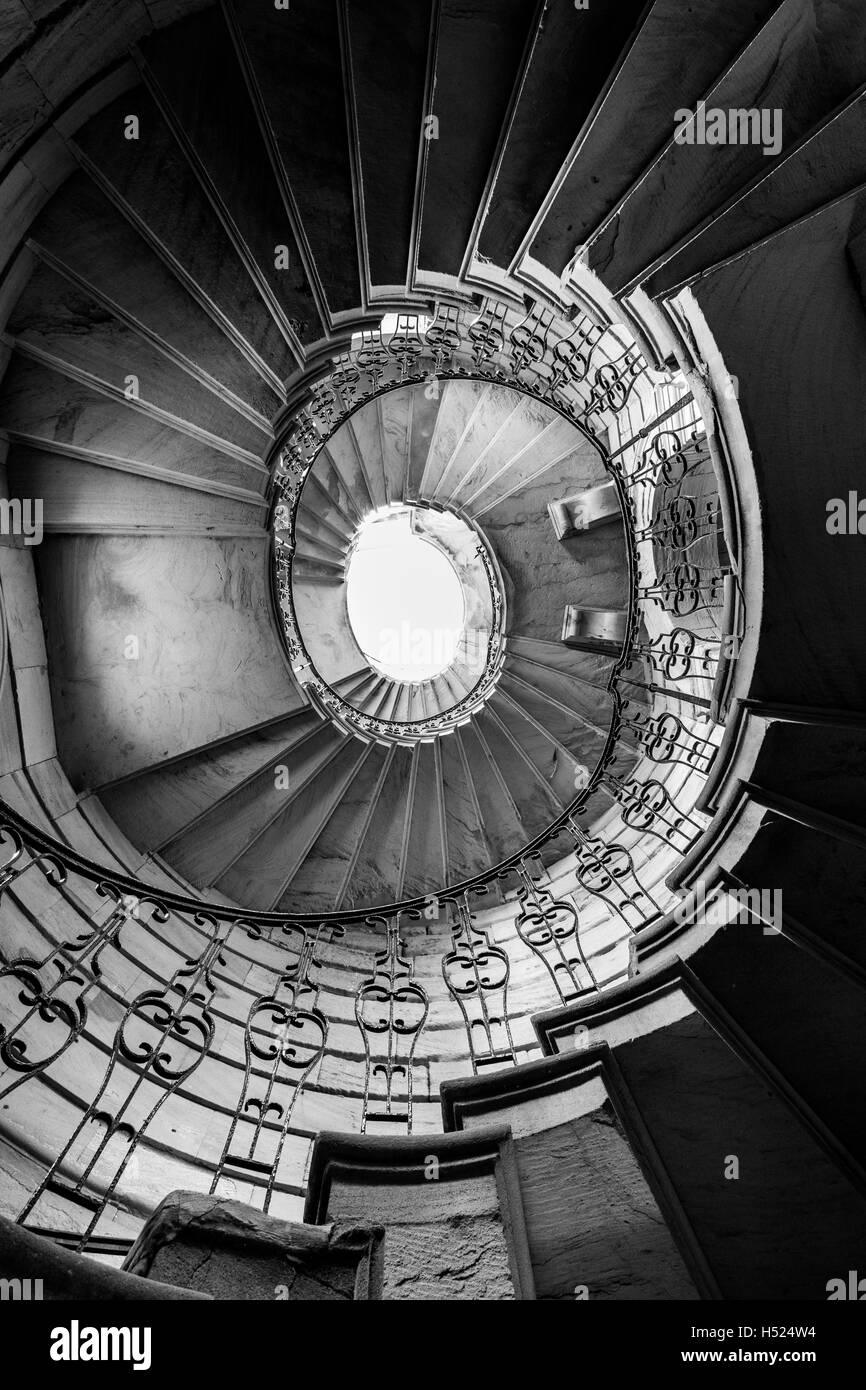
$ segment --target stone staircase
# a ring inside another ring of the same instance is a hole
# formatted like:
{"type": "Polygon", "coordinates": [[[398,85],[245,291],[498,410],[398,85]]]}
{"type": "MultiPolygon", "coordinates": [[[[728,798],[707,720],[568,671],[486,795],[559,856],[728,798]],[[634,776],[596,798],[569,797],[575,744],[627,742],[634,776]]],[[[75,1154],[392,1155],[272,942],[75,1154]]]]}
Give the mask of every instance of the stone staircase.
{"type": "Polygon", "coordinates": [[[0,939],[2,1210],[27,1227],[117,1265],[168,1191],[215,1192],[291,1221],[385,1224],[387,1298],[812,1299],[862,1262],[866,1227],[862,1041],[866,656],[856,630],[866,588],[855,537],[827,533],[827,503],[857,488],[866,426],[862,132],[866,13],[856,0],[633,0],[623,3],[293,0],[289,12],[243,0],[214,7],[85,1],[43,13],[13,0],[4,7],[0,145],[0,447],[8,496],[44,499],[43,544],[0,536],[8,668],[2,693],[0,939]],[[500,572],[508,624],[496,683],[448,732],[416,731],[473,696],[469,673],[401,689],[347,649],[319,697],[299,672],[279,585],[311,647],[319,613],[340,613],[353,539],[373,511],[392,506],[455,512],[482,536],[500,572]],[[779,112],[780,148],[677,143],[675,112],[705,108],[779,112]],[[710,522],[674,556],[720,580],[696,613],[676,616],[653,598],[669,537],[708,498],[710,522]],[[557,541],[547,506],[616,477],[624,523],[557,541]],[[635,617],[624,652],[561,643],[562,610],[580,605],[635,617]],[[358,368],[361,393],[306,445],[299,438],[340,369],[358,368]],[[565,343],[597,354],[567,397],[533,383],[565,364],[565,343]],[[459,333],[449,360],[430,327],[459,333]],[[769,923],[760,890],[781,904],[769,923]],[[410,329],[421,349],[400,359],[410,329]]]}

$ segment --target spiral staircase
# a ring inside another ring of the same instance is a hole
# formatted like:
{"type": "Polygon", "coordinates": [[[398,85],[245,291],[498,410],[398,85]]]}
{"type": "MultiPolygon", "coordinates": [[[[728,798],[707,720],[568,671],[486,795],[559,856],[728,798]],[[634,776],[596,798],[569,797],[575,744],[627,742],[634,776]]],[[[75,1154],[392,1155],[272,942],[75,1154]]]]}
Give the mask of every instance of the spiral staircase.
{"type": "Polygon", "coordinates": [[[142,1227],[172,1190],[211,1194],[290,1222],[368,1221],[385,1226],[385,1298],[823,1299],[829,1281],[866,1261],[866,1127],[863,1120],[865,661],[855,631],[865,589],[857,536],[828,533],[827,506],[857,489],[865,410],[866,14],[855,0],[596,0],[583,10],[566,0],[333,0],[117,1],[1,2],[0,432],[5,481],[0,879],[0,1192],[8,1250],[16,1228],[113,1267],[139,1268],[142,1227]],[[444,555],[462,587],[465,620],[456,650],[433,676],[394,678],[356,638],[347,601],[360,538],[388,518],[444,555]],[[782,146],[679,144],[674,113],[698,104],[781,112],[782,146]],[[42,507],[42,543],[9,523],[36,498],[42,507]]]}

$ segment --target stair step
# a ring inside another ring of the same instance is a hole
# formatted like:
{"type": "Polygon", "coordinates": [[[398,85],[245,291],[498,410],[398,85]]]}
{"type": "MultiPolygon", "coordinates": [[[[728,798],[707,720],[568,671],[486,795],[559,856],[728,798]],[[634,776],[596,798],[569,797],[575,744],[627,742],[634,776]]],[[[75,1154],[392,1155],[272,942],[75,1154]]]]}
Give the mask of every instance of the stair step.
{"type": "Polygon", "coordinates": [[[447,380],[440,387],[440,405],[423,472],[419,485],[419,499],[424,500],[435,499],[442,479],[446,472],[478,405],[480,398],[490,389],[487,384],[475,381],[447,380]]]}
{"type": "Polygon", "coordinates": [[[376,508],[386,506],[389,500],[388,471],[385,461],[384,439],[378,402],[374,400],[355,413],[342,429],[350,435],[371,501],[376,508]]]}
{"type": "Polygon", "coordinates": [[[575,779],[575,761],[580,762],[580,757],[572,754],[566,742],[559,740],[541,719],[532,715],[526,708],[504,692],[500,687],[494,694],[490,707],[499,719],[515,743],[519,745],[542,774],[562,805],[566,805],[575,798],[577,790],[575,779]]]}
{"type": "Polygon", "coordinates": [[[336,475],[340,491],[341,505],[345,505],[347,512],[362,520],[384,501],[380,467],[378,485],[373,473],[374,460],[362,458],[351,418],[332,435],[322,452],[325,456],[320,474],[320,465],[316,464],[316,471],[323,480],[327,470],[336,475]]]}
{"type": "Polygon", "coordinates": [[[716,263],[732,256],[866,182],[866,96],[860,94],[786,155],[772,162],[767,170],[759,170],[758,181],[737,192],[719,212],[714,210],[704,227],[687,234],[681,249],[675,251],[648,279],[644,289],[655,298],[716,263]],[[820,182],[813,177],[815,169],[821,169],[820,182]]]}
{"type": "Polygon", "coordinates": [[[746,1048],[753,1064],[770,1076],[777,1076],[783,1091],[840,1165],[862,1185],[866,1179],[866,1148],[861,1099],[843,1079],[837,1060],[844,1056],[847,1075],[861,1074],[866,1058],[866,1041],[862,1033],[863,987],[808,955],[781,935],[765,934],[763,927],[741,925],[716,934],[689,962],[690,971],[699,983],[699,1006],[712,1027],[716,1027],[737,1049],[746,1048]],[[806,1016],[822,1019],[820,1046],[801,1022],[806,1016]],[[765,1008],[767,980],[773,980],[774,1010],[765,1008]],[[731,951],[730,934],[737,932],[737,951],[731,951]]]}
{"type": "Polygon", "coordinates": [[[355,906],[372,906],[393,901],[396,896],[396,885],[399,881],[407,801],[411,772],[412,750],[398,747],[393,750],[384,781],[377,789],[378,793],[354,869],[343,899],[343,906],[349,909],[355,906]]]}
{"type": "Polygon", "coordinates": [[[127,93],[76,133],[76,146],[93,178],[74,177],[75,199],[112,209],[113,221],[122,224],[121,239],[116,246],[104,239],[89,218],[73,219],[66,204],[68,185],[60,196],[61,223],[52,242],[46,242],[42,220],[53,217],[54,199],[35,226],[37,238],[64,260],[64,230],[75,248],[75,268],[89,278],[85,241],[90,243],[91,266],[99,266],[98,285],[121,303],[141,301],[142,310],[163,318],[171,301],[154,292],[161,281],[177,274],[175,297],[181,284],[207,315],[236,343],[260,377],[259,391],[269,391],[274,403],[280,398],[285,371],[286,341],[253,283],[224,226],[220,222],[151,95],[141,86],[135,93],[135,109],[146,137],[137,142],[135,159],[130,159],[128,143],[118,136],[130,106],[127,93]],[[161,273],[152,264],[155,257],[162,265],[161,273]],[[149,279],[140,280],[145,265],[149,279]]]}
{"type": "Polygon", "coordinates": [[[313,264],[331,314],[356,310],[362,302],[344,88],[338,7],[320,4],[320,0],[294,0],[290,15],[274,6],[263,6],[255,0],[235,0],[231,10],[261,98],[263,112],[273,137],[275,151],[312,250],[313,264]]]}
{"type": "Polygon", "coordinates": [[[304,709],[276,724],[238,736],[224,744],[195,751],[180,759],[101,791],[99,797],[114,820],[145,849],[158,849],[249,779],[278,764],[289,756],[293,745],[318,727],[319,722],[314,712],[304,709]]]}
{"type": "Polygon", "coordinates": [[[544,444],[547,430],[556,435],[560,454],[570,440],[573,430],[547,407],[531,398],[512,393],[510,409],[482,451],[462,474],[451,495],[451,500],[471,510],[474,501],[494,480],[498,480],[509,471],[520,466],[520,461],[544,444]]]}
{"type": "Polygon", "coordinates": [[[345,557],[347,547],[346,538],[334,530],[308,507],[302,504],[297,510],[294,529],[296,537],[300,536],[313,548],[335,559],[345,557]]]}
{"type": "Polygon", "coordinates": [[[301,790],[291,806],[219,880],[219,886],[238,901],[249,902],[278,911],[287,911],[293,901],[292,879],[339,805],[371,750],[356,740],[348,740],[334,759],[320,775],[301,790]]]}
{"type": "Polygon", "coordinates": [[[508,387],[495,383],[489,389],[478,393],[472,413],[456,441],[456,445],[440,475],[433,495],[438,502],[445,504],[454,495],[484,452],[488,449],[519,402],[515,400],[515,392],[508,387]]]}
{"type": "Polygon", "coordinates": [[[295,534],[297,544],[296,557],[312,560],[319,560],[330,565],[336,565],[342,573],[345,566],[345,551],[320,535],[314,535],[301,519],[296,519],[295,534]]]}
{"type": "Polygon", "coordinates": [[[145,404],[125,401],[123,381],[104,389],[75,380],[56,369],[15,352],[0,387],[0,405],[6,430],[36,444],[43,439],[51,443],[61,442],[131,462],[145,475],[151,469],[249,491],[258,488],[264,475],[260,468],[232,456],[191,428],[147,408],[145,404]]]}
{"type": "Polygon", "coordinates": [[[488,704],[477,720],[478,730],[483,736],[491,755],[496,762],[502,779],[515,805],[518,809],[527,840],[542,830],[564,809],[565,804],[555,794],[542,770],[533,761],[528,750],[525,736],[516,741],[493,707],[488,704]]]}
{"type": "Polygon", "coordinates": [[[440,7],[434,96],[431,113],[439,120],[437,139],[429,141],[417,266],[439,274],[459,276],[470,243],[475,219],[482,200],[533,17],[533,6],[522,0],[486,0],[468,7],[459,0],[444,0],[440,7]]]}
{"type": "MultiPolygon", "coordinates": [[[[828,499],[847,497],[864,421],[857,364],[862,334],[866,263],[862,195],[857,192],[760,243],[748,256],[737,259],[695,282],[691,292],[712,330],[722,361],[737,380],[739,407],[749,424],[751,447],[758,462],[756,482],[765,515],[783,515],[792,534],[799,534],[816,512],[826,519],[828,499]],[[773,383],[785,378],[788,399],[850,401],[853,413],[829,452],[820,474],[815,474],[808,461],[823,447],[827,426],[820,411],[806,410],[795,418],[780,408],[773,383]],[[794,493],[783,480],[797,471],[802,483],[794,493]],[[749,317],[733,308],[749,300],[749,317]],[[808,340],[798,325],[809,324],[808,340]]],[[[762,603],[767,620],[777,625],[778,641],[762,642],[755,674],[788,703],[828,709],[860,708],[866,675],[865,654],[845,637],[844,616],[858,601],[861,579],[848,557],[822,536],[821,584],[816,587],[811,566],[779,564],[766,572],[762,603]],[[849,650],[846,662],[802,661],[790,616],[809,604],[811,630],[822,653],[840,643],[849,650]]]]}
{"type": "Polygon", "coordinates": [[[446,816],[446,831],[449,860],[448,882],[458,882],[483,870],[491,861],[492,856],[489,849],[483,825],[476,807],[475,794],[461,750],[462,731],[442,738],[439,742],[446,816]]]}
{"type": "Polygon", "coordinates": [[[420,498],[422,480],[431,443],[435,430],[442,395],[428,395],[426,391],[418,389],[413,393],[408,463],[403,494],[406,500],[416,500],[420,498]]]}
{"type": "Polygon", "coordinates": [[[417,172],[425,112],[425,91],[433,5],[430,0],[395,8],[388,0],[371,0],[363,5],[348,6],[347,21],[353,104],[357,123],[359,161],[366,222],[369,286],[405,286],[408,279],[417,172]]]}
{"type": "Polygon", "coordinates": [[[6,331],[15,339],[79,371],[125,390],[130,386],[130,377],[142,400],[225,441],[257,459],[267,453],[272,437],[265,423],[256,424],[217,382],[203,382],[194,370],[184,370],[185,366],[114,314],[90,294],[48,266],[39,264],[10,316],[6,331]]]}
{"type": "Polygon", "coordinates": [[[460,739],[465,755],[478,804],[485,835],[496,862],[521,849],[527,838],[524,827],[515,810],[502,770],[488,749],[487,742],[480,731],[479,721],[475,720],[471,725],[461,729],[453,736],[460,739]]]}
{"type": "MultiPolygon", "coordinates": [[[[854,26],[846,9],[823,16],[821,45],[787,41],[814,6],[807,0],[786,0],[706,97],[707,110],[761,110],[774,115],[771,135],[780,141],[773,158],[801,137],[862,83],[866,52],[866,14],[854,26]]],[[[671,140],[663,156],[656,161],[600,236],[592,241],[587,263],[615,293],[635,282],[650,264],[749,180],[766,171],[768,157],[762,144],[682,145],[671,140]]]]}
{"type": "Polygon", "coordinates": [[[651,1139],[659,1172],[665,1175],[718,1286],[721,1298],[752,1299],[825,1298],[828,1269],[837,1270],[840,1249],[852,1249],[866,1237],[862,1203],[852,1204],[851,1190],[842,1174],[789,1108],[714,1030],[710,1021],[694,1015],[616,1049],[616,1062],[651,1139]],[[718,1200],[709,1197],[729,1156],[738,1157],[737,1221],[721,1221],[718,1200]],[[720,1160],[718,1115],[724,1114],[726,1140],[720,1160]],[[802,1173],[809,1172],[809,1202],[802,1203],[802,1173]],[[747,1232],[748,1257],[744,1257],[743,1232],[747,1232]]]}
{"type": "Polygon", "coordinates": [[[434,744],[418,744],[414,750],[415,760],[414,793],[406,849],[401,892],[401,897],[425,896],[436,892],[447,881],[448,875],[442,838],[442,829],[445,811],[441,800],[442,790],[440,785],[438,765],[434,744]]]}
{"type": "Polygon", "coordinates": [[[625,0],[614,8],[590,5],[578,11],[568,3],[545,5],[536,10],[536,33],[520,83],[478,240],[477,257],[507,269],[530,227],[533,214],[552,183],[584,121],[593,110],[605,77],[645,8],[645,0],[625,0]]]}
{"type": "Polygon", "coordinates": [[[221,223],[229,230],[235,248],[290,346],[292,333],[301,344],[316,342],[324,328],[305,267],[303,251],[292,229],[288,210],[280,191],[234,43],[221,13],[211,11],[183,20],[143,43],[144,80],[208,196],[221,223]],[[287,264],[278,266],[278,246],[287,247],[287,264]]]}
{"type": "Polygon", "coordinates": [[[139,475],[136,464],[103,456],[90,456],[46,441],[39,447],[13,442],[7,460],[7,475],[13,496],[35,496],[43,499],[43,523],[46,533],[192,535],[228,538],[246,536],[264,538],[267,512],[264,499],[233,497],[228,486],[224,496],[221,484],[199,484],[197,479],[171,481],[152,471],[150,476],[139,475]]]}
{"type": "MultiPolygon", "coordinates": [[[[349,862],[362,834],[370,803],[389,752],[381,746],[371,745],[366,758],[284,894],[282,910],[293,912],[331,912],[335,910],[339,893],[349,862]]],[[[352,940],[356,939],[356,930],[351,928],[352,940]]]]}
{"type": "Polygon", "coordinates": [[[603,93],[598,110],[590,111],[583,127],[573,126],[575,143],[551,187],[547,202],[532,205],[541,208],[528,254],[559,276],[578,248],[584,246],[620,198],[670,138],[674,110],[694,106],[778,6],[781,0],[731,0],[721,10],[714,0],[694,0],[685,11],[679,0],[655,0],[642,14],[634,12],[634,31],[627,41],[611,85],[603,93]],[[683,63],[682,54],[689,53],[689,62],[683,63]]]}
{"type": "Polygon", "coordinates": [[[345,493],[330,467],[320,456],[305,483],[298,513],[316,519],[320,525],[327,527],[329,535],[342,537],[344,543],[352,539],[358,522],[345,508],[348,504],[345,493]]]}
{"type": "Polygon", "coordinates": [[[467,510],[486,527],[501,518],[529,515],[547,515],[547,501],[560,494],[560,489],[573,490],[576,479],[602,480],[606,477],[597,451],[592,444],[561,419],[551,422],[519,452],[497,465],[495,451],[472,481],[472,491],[464,503],[467,510]]]}
{"type": "Polygon", "coordinates": [[[287,774],[278,775],[278,765],[270,765],[224,797],[187,832],[181,831],[162,850],[163,857],[197,887],[220,883],[230,872],[232,861],[245,854],[292,805],[303,789],[309,785],[343,747],[345,739],[329,725],[319,724],[291,749],[285,760],[287,774]]]}
{"type": "Polygon", "coordinates": [[[389,392],[378,398],[375,404],[378,412],[387,499],[391,502],[399,502],[403,500],[407,480],[412,415],[417,388],[408,387],[389,392]]]}
{"type": "MultiPolygon", "coordinates": [[[[553,679],[544,683],[550,688],[545,690],[534,673],[529,681],[517,677],[511,669],[505,669],[498,688],[506,702],[511,701],[533,721],[544,729],[581,765],[592,772],[605,745],[612,706],[608,697],[598,708],[585,713],[579,702],[575,700],[575,689],[556,685],[553,679]]],[[[571,800],[578,790],[575,786],[567,800],[571,800]]],[[[571,777],[574,785],[574,770],[570,769],[571,777]]],[[[551,758],[552,750],[548,749],[546,757],[551,758]]]]}

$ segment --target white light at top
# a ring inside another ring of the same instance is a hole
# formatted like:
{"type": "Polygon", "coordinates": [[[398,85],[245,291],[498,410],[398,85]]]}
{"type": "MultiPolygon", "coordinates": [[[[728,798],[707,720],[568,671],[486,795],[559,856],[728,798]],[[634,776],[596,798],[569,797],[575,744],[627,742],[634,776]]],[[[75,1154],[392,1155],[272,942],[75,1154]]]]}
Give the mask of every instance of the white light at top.
{"type": "Polygon", "coordinates": [[[412,532],[410,509],[388,510],[370,518],[358,537],[350,561],[347,578],[347,604],[350,623],[358,645],[375,669],[399,682],[419,682],[433,678],[453,664],[464,631],[465,605],[460,579],[447,556],[436,545],[412,532]]]}

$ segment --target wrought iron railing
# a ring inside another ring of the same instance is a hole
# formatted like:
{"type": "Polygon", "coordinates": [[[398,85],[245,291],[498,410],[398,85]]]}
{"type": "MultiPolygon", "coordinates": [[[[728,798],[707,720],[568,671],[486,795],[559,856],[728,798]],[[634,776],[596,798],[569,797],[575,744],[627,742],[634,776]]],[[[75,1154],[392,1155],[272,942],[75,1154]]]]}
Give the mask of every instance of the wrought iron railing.
{"type": "Polygon", "coordinates": [[[336,359],[329,374],[318,372],[305,397],[295,401],[294,413],[284,432],[274,476],[274,515],[280,518],[275,534],[275,597],[283,622],[285,643],[292,666],[317,703],[342,727],[365,738],[404,742],[443,734],[465,721],[483,705],[500,677],[506,621],[502,587],[494,558],[479,538],[479,556],[487,571],[494,607],[484,666],[472,690],[449,709],[423,719],[397,722],[360,711],[323,679],[305,645],[295,605],[292,580],[295,561],[294,532],[304,487],[324,446],[351,416],[379,395],[415,384],[467,379],[501,383],[544,404],[571,423],[581,435],[595,439],[612,415],[624,407],[647,365],[636,349],[623,346],[621,329],[593,323],[585,314],[572,322],[537,304],[522,314],[502,302],[487,299],[479,306],[439,305],[425,330],[417,313],[399,314],[394,332],[385,338],[380,329],[364,330],[356,346],[336,359]]]}
{"type": "MultiPolygon", "coordinates": [[[[444,1057],[454,1072],[515,1063],[538,1054],[531,1018],[540,1010],[604,987],[613,976],[600,965],[615,945],[667,910],[673,899],[663,880],[704,828],[695,804],[720,736],[709,717],[736,577],[719,531],[709,456],[698,419],[683,424],[669,408],[605,455],[626,517],[630,596],[628,634],[610,673],[611,722],[600,761],[563,814],[518,852],[474,877],[400,904],[326,914],[251,913],[167,890],[89,862],[0,803],[0,1099],[2,1128],[42,1166],[18,1217],[32,1227],[56,1226],[62,1209],[67,1243],[95,1249],[118,1211],[134,1209],[152,1167],[154,1188],[165,1190],[165,1169],[183,1170],[183,1183],[222,1193],[233,1184],[264,1209],[296,1216],[318,1114],[307,1110],[314,1097],[326,1101],[328,1122],[364,1131],[378,1124],[408,1131],[435,1127],[436,1097],[444,1057]],[[44,1085],[55,1103],[46,1133],[31,1137],[21,1091],[44,1085]],[[173,1138],[195,1105],[211,1118],[195,1142],[173,1138]]],[[[534,308],[517,323],[511,310],[487,302],[473,317],[452,305],[440,308],[422,339],[407,314],[387,345],[373,331],[316,386],[285,440],[276,496],[294,508],[322,438],[359,399],[427,372],[503,376],[564,412],[579,430],[614,417],[634,391],[653,388],[645,363],[611,331],[582,318],[566,328],[550,312],[534,308]]]]}

